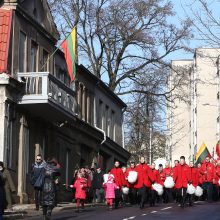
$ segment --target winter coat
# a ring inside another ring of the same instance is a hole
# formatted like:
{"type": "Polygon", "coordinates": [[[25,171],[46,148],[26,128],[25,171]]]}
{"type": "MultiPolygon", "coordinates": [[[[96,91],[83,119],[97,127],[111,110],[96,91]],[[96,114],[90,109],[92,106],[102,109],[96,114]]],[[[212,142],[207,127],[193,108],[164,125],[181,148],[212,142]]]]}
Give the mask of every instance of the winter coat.
{"type": "Polygon", "coordinates": [[[180,188],[187,188],[187,185],[189,181],[189,166],[187,164],[181,165],[179,164],[175,170],[174,175],[173,173],[173,177],[175,184],[175,188],[179,189],[180,188]]]}
{"type": "Polygon", "coordinates": [[[214,173],[213,184],[218,186],[220,184],[218,182],[219,178],[217,174],[217,167],[214,167],[214,173]]]}
{"type": "Polygon", "coordinates": [[[82,177],[83,178],[78,178],[75,182],[73,186],[76,190],[75,195],[75,199],[86,199],[86,188],[88,187],[87,182],[87,180],[86,179],[82,177]]]}
{"type": "Polygon", "coordinates": [[[203,176],[201,172],[201,168],[202,167],[198,168],[199,178],[199,185],[202,185],[204,181],[203,180],[203,176]]]}
{"type": "Polygon", "coordinates": [[[59,170],[55,163],[46,163],[45,167],[44,168],[44,176],[42,190],[42,205],[45,206],[49,206],[54,207],[56,204],[56,187],[55,180],[59,174],[59,170]]]}
{"type": "Polygon", "coordinates": [[[189,167],[189,171],[188,176],[189,174],[189,180],[193,185],[195,188],[199,183],[199,172],[197,168],[193,167],[189,167]]]}
{"type": "Polygon", "coordinates": [[[95,189],[101,189],[103,185],[103,180],[104,182],[103,178],[104,172],[102,171],[99,172],[101,173],[96,172],[94,173],[92,183],[92,188],[95,189]]]}
{"type": "Polygon", "coordinates": [[[134,186],[134,188],[138,189],[144,186],[149,187],[151,187],[151,183],[155,181],[154,176],[153,178],[152,172],[150,168],[147,164],[140,164],[135,167],[135,170],[138,174],[137,180],[134,186]]]}
{"type": "Polygon", "coordinates": [[[203,181],[206,182],[213,182],[215,169],[213,164],[209,162],[210,163],[206,163],[206,162],[202,164],[200,172],[203,176],[203,181]]]}
{"type": "Polygon", "coordinates": [[[0,212],[4,210],[6,205],[5,200],[6,199],[5,196],[4,181],[1,171],[0,173],[0,212]]]}
{"type": "Polygon", "coordinates": [[[41,162],[39,165],[36,161],[35,164],[32,165],[32,169],[30,175],[30,181],[31,185],[32,185],[37,188],[42,188],[43,184],[44,174],[44,168],[46,164],[45,162],[41,162]]]}
{"type": "Polygon", "coordinates": [[[163,171],[165,178],[169,176],[173,176],[173,172],[172,168],[168,167],[169,168],[164,168],[163,171]]]}
{"type": "Polygon", "coordinates": [[[166,178],[165,173],[164,171],[163,173],[163,169],[162,171],[158,171],[160,176],[161,181],[164,183],[166,178]]]}
{"type": "Polygon", "coordinates": [[[113,168],[110,172],[110,174],[113,174],[114,176],[116,185],[120,187],[121,188],[122,186],[126,186],[126,182],[124,174],[121,168],[115,168],[117,167],[113,168]]]}
{"type": "Polygon", "coordinates": [[[155,183],[163,185],[163,181],[161,179],[159,171],[155,169],[151,169],[153,177],[155,181],[153,182],[155,183]]]}
{"type": "Polygon", "coordinates": [[[107,182],[103,184],[103,186],[105,190],[105,198],[108,199],[114,199],[115,197],[115,189],[116,189],[120,188],[113,182],[107,181],[107,182]]]}
{"type": "Polygon", "coordinates": [[[9,171],[7,170],[9,169],[4,168],[3,173],[2,171],[2,176],[4,181],[4,185],[5,191],[10,192],[14,192],[16,191],[15,186],[11,177],[11,175],[9,171]]]}

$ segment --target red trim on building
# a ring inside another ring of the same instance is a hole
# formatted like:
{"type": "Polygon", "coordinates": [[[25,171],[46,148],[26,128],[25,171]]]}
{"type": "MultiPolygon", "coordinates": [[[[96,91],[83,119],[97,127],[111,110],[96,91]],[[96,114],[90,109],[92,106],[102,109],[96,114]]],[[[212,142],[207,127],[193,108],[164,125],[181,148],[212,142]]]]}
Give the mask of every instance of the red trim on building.
{"type": "Polygon", "coordinates": [[[12,22],[12,9],[0,9],[0,73],[3,72],[8,72],[7,68],[8,62],[8,56],[10,43],[10,39],[12,22]]]}

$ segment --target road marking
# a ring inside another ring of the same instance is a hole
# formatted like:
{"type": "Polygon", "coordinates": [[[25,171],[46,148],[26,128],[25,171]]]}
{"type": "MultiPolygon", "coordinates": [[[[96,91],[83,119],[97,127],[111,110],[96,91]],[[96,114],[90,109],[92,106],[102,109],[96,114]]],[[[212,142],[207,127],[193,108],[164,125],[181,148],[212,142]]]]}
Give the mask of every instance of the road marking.
{"type": "Polygon", "coordinates": [[[129,217],[128,219],[133,219],[137,216],[131,216],[133,217],[129,217]]]}
{"type": "Polygon", "coordinates": [[[171,207],[167,207],[162,209],[160,210],[165,210],[173,208],[171,207]]]}
{"type": "Polygon", "coordinates": [[[142,214],[142,216],[148,215],[146,214],[142,214]]]}
{"type": "Polygon", "coordinates": [[[157,211],[153,211],[150,213],[157,213],[157,211]]]}

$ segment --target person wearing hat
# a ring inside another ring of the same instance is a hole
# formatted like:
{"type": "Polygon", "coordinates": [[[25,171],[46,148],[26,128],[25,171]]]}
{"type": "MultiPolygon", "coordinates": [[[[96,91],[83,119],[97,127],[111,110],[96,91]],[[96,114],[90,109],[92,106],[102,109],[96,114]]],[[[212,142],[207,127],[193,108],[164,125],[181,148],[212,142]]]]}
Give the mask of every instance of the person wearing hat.
{"type": "Polygon", "coordinates": [[[110,174],[108,177],[107,183],[106,181],[103,185],[103,186],[105,189],[105,195],[106,201],[109,207],[109,210],[112,210],[113,208],[113,202],[116,196],[115,194],[115,190],[120,188],[118,187],[120,186],[117,186],[114,180],[115,180],[114,175],[110,174]]]}
{"type": "Polygon", "coordinates": [[[4,164],[1,160],[0,163],[0,170],[4,183],[4,187],[6,199],[6,208],[8,209],[12,209],[12,202],[11,193],[15,193],[16,192],[14,183],[13,182],[11,175],[8,169],[4,167],[4,164]]]}
{"type": "Polygon", "coordinates": [[[97,165],[96,170],[93,175],[92,186],[94,194],[94,200],[96,204],[96,202],[98,203],[102,203],[104,199],[103,181],[103,179],[104,173],[99,165],[98,167],[97,165]]]}

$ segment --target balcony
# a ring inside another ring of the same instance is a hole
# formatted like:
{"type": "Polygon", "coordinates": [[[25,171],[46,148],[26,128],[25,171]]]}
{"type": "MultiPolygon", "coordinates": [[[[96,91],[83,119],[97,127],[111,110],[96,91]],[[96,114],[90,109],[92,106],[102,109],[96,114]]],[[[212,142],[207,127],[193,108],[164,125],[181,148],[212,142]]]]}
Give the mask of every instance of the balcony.
{"type": "Polygon", "coordinates": [[[48,72],[30,72],[28,73],[18,73],[18,80],[25,85],[24,86],[23,93],[19,96],[18,103],[22,107],[26,110],[28,110],[30,114],[38,117],[42,117],[48,120],[53,121],[61,121],[73,119],[76,115],[77,107],[76,96],[75,91],[66,85],[48,72]]]}

